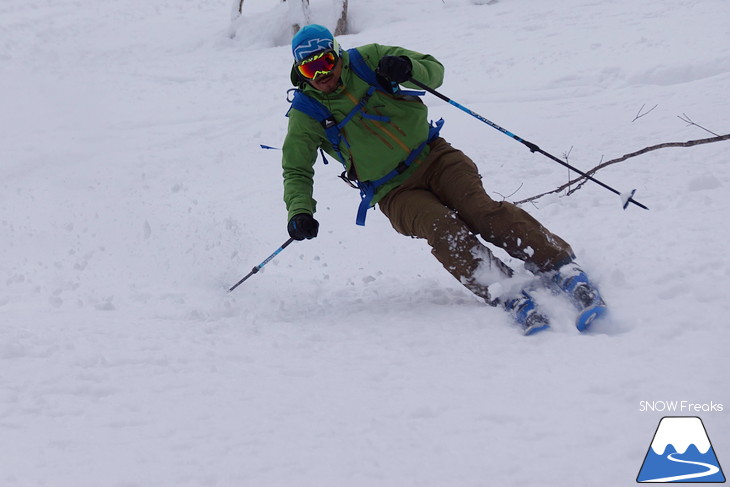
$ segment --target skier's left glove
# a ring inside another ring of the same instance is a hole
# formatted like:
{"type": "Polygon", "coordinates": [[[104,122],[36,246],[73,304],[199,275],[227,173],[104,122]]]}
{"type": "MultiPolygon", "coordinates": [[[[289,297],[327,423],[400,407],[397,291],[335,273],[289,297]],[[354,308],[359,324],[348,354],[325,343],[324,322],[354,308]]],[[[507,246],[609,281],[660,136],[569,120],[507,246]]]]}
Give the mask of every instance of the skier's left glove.
{"type": "Polygon", "coordinates": [[[397,91],[397,86],[393,86],[407,81],[412,76],[412,62],[407,56],[384,56],[379,62],[376,72],[376,76],[380,84],[388,91],[397,91]]]}

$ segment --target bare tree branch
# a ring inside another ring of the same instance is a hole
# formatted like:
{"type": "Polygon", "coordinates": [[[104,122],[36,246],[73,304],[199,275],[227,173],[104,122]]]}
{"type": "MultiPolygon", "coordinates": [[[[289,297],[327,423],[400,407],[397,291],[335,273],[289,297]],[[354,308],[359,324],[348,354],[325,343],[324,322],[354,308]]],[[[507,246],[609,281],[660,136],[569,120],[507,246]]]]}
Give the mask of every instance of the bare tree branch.
{"type": "Polygon", "coordinates": [[[521,182],[517,189],[510,194],[506,196],[501,194],[501,193],[495,191],[495,193],[502,197],[502,201],[506,201],[507,199],[508,198],[519,192],[523,185],[521,182]]]}
{"type": "Polygon", "coordinates": [[[678,115],[678,119],[679,118],[688,124],[688,126],[697,126],[697,127],[702,129],[715,136],[719,136],[719,135],[702,126],[699,125],[690,119],[691,118],[684,113],[683,112],[683,117],[678,115]]]}
{"type": "Polygon", "coordinates": [[[569,158],[571,151],[572,153],[573,147],[572,145],[571,147],[568,151],[563,153],[563,157],[566,162],[569,162],[569,158]]]}
{"type": "Polygon", "coordinates": [[[632,123],[639,119],[640,118],[647,115],[652,112],[652,111],[658,107],[658,104],[656,105],[646,112],[642,113],[643,110],[645,106],[645,103],[639,110],[637,114],[633,120],[632,119],[632,123]]]}
{"type": "MultiPolygon", "coordinates": [[[[588,182],[589,180],[585,178],[579,178],[582,179],[577,185],[574,189],[569,187],[567,193],[566,191],[566,195],[571,195],[575,192],[582,188],[582,186],[588,182]]],[[[602,155],[599,164],[600,167],[603,164],[604,156],[605,155],[602,155]]],[[[597,171],[598,166],[594,169],[597,171]]],[[[594,173],[590,173],[591,177],[594,173]]]]}
{"type": "MultiPolygon", "coordinates": [[[[573,146],[571,146],[571,147],[567,152],[563,153],[563,158],[567,164],[568,162],[569,164],[569,156],[573,149],[573,146]]],[[[570,178],[570,174],[571,172],[569,168],[568,169],[568,179],[570,178]]]]}
{"type": "MultiPolygon", "coordinates": [[[[652,146],[646,147],[642,149],[602,163],[588,171],[584,171],[590,176],[593,176],[597,171],[606,167],[649,152],[660,149],[674,147],[691,147],[697,145],[717,142],[726,140],[730,140],[730,134],[702,139],[692,140],[685,142],[672,142],[659,144],[652,146]]],[[[566,183],[551,191],[548,191],[513,203],[518,204],[527,202],[531,202],[549,194],[558,193],[575,184],[580,183],[580,185],[572,190],[571,194],[581,187],[587,180],[585,177],[581,176],[566,183]]]]}

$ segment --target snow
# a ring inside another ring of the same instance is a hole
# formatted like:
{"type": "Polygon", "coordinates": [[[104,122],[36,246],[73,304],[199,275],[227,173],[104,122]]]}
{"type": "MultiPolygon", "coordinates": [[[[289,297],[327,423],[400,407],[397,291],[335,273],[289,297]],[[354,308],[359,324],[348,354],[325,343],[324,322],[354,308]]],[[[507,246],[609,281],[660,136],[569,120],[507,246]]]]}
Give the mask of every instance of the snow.
{"type": "MultiPolygon", "coordinates": [[[[171,0],[122,2],[5,0],[0,7],[0,314],[0,486],[101,487],[272,486],[615,485],[633,483],[663,412],[640,412],[639,401],[675,400],[728,405],[730,263],[726,248],[729,168],[727,142],[655,151],[599,171],[596,177],[650,207],[621,209],[621,198],[591,183],[571,196],[551,195],[525,207],[546,226],[569,241],[611,305],[611,317],[583,336],[572,327],[574,312],[567,301],[541,291],[536,296],[555,321],[551,331],[523,338],[505,313],[483,305],[439,266],[424,242],[400,237],[378,211],[370,212],[365,229],[353,225],[359,196],[338,179],[338,167],[317,165],[320,237],[292,245],[231,295],[225,291],[287,239],[278,151],[261,151],[259,144],[280,145],[285,131],[290,59],[287,30],[291,8],[247,0],[243,17],[230,27],[231,1],[171,0]]],[[[351,34],[339,39],[345,48],[376,41],[434,54],[448,69],[443,94],[582,169],[656,143],[704,138],[711,135],[676,118],[683,114],[720,135],[730,128],[730,3],[724,0],[612,0],[504,0],[488,3],[463,0],[350,1],[351,34]],[[634,120],[642,105],[652,112],[634,120]]],[[[430,95],[431,118],[445,117],[444,137],[476,160],[492,197],[519,200],[565,183],[569,171],[430,95]]],[[[729,462],[728,409],[700,414],[721,464],[729,462]]],[[[312,19],[334,26],[328,0],[312,0],[312,19]]]]}
{"type": "Polygon", "coordinates": [[[662,420],[660,425],[651,444],[651,447],[657,455],[663,455],[665,450],[668,445],[672,444],[678,453],[684,453],[690,445],[695,445],[700,453],[704,454],[710,449],[711,444],[699,418],[686,418],[670,417],[662,420]],[[681,442],[676,440],[681,438],[681,442]]]}

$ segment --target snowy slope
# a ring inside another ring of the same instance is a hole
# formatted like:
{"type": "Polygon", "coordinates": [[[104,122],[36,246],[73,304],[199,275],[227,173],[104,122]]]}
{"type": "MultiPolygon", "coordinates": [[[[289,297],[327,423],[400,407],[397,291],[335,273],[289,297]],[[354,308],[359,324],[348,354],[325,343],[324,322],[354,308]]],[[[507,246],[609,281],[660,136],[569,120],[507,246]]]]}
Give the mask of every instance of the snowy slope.
{"type": "MultiPolygon", "coordinates": [[[[662,412],[640,412],[640,401],[680,400],[725,404],[724,412],[675,412],[702,417],[721,464],[730,464],[728,371],[730,261],[726,253],[729,170],[728,142],[657,151],[602,170],[597,177],[623,191],[638,188],[636,198],[652,210],[621,210],[619,198],[593,184],[568,197],[550,195],[527,207],[544,224],[570,242],[611,303],[613,317],[585,336],[572,329],[570,304],[545,293],[537,295],[555,319],[552,332],[522,338],[505,313],[481,304],[440,268],[423,242],[399,237],[379,211],[371,212],[365,229],[353,225],[358,196],[337,178],[337,167],[317,165],[320,238],[290,246],[262,272],[229,295],[224,291],[287,239],[278,152],[258,149],[259,144],[280,145],[284,132],[290,51],[282,31],[296,12],[272,2],[247,0],[248,14],[230,27],[230,1],[176,0],[114,2],[6,0],[0,6],[0,348],[0,485],[12,487],[354,486],[623,485],[633,483],[662,412]]],[[[503,0],[488,6],[465,0],[350,1],[351,34],[339,40],[345,48],[371,42],[401,45],[438,56],[448,68],[442,92],[523,137],[583,169],[655,143],[703,138],[711,135],[676,118],[683,113],[717,134],[730,133],[730,4],[726,0],[686,1],[503,0]],[[655,110],[633,122],[638,110],[655,110]]],[[[566,170],[433,97],[426,98],[434,118],[447,118],[443,136],[477,160],[490,194],[516,201],[556,187],[569,177],[566,170]]],[[[334,26],[328,0],[312,0],[313,19],[334,26]]]]}

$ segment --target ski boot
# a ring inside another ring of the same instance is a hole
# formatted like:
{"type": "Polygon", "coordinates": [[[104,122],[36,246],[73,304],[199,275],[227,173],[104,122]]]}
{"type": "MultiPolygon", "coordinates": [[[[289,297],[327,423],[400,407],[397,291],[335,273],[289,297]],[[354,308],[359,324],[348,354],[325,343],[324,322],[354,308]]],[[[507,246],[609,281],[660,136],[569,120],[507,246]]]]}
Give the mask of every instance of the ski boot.
{"type": "Polygon", "coordinates": [[[579,331],[584,331],[591,325],[593,321],[603,316],[607,313],[607,306],[596,287],[592,284],[583,270],[576,264],[572,262],[563,266],[555,272],[551,279],[553,283],[563,292],[567,294],[570,299],[579,311],[575,324],[579,331]]]}
{"type": "Polygon", "coordinates": [[[531,335],[546,329],[550,326],[548,318],[539,312],[533,299],[527,292],[522,291],[521,294],[514,298],[503,301],[503,307],[512,314],[514,318],[522,328],[524,335],[531,335]]]}

